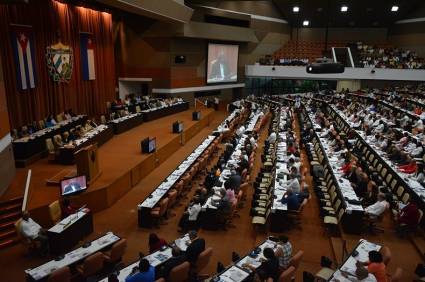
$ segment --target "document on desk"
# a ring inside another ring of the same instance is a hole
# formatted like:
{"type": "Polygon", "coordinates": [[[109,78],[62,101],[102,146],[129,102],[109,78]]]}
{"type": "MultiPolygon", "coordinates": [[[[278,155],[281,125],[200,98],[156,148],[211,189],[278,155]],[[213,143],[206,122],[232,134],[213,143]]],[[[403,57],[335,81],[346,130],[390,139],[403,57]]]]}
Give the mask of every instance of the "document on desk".
{"type": "Polygon", "coordinates": [[[65,218],[61,221],[52,227],[47,231],[55,233],[60,233],[75,222],[77,221],[86,215],[86,212],[84,211],[79,211],[78,213],[72,214],[65,218]]]}
{"type": "Polygon", "coordinates": [[[248,277],[249,275],[249,273],[243,270],[236,266],[232,266],[224,272],[219,276],[220,280],[220,281],[231,282],[237,282],[242,281],[248,277]]]}

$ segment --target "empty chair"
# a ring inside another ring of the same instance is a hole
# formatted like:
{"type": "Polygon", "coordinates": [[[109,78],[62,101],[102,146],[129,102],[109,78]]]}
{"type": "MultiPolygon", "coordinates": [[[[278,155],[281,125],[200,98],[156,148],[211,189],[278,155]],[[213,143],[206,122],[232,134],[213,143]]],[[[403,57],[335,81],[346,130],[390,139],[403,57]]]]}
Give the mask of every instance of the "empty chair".
{"type": "Polygon", "coordinates": [[[106,263],[110,264],[114,264],[121,261],[122,257],[124,254],[127,246],[127,242],[126,239],[122,239],[117,242],[113,244],[113,245],[109,251],[103,253],[104,257],[106,263]]]}
{"type": "Polygon", "coordinates": [[[295,267],[295,269],[298,269],[300,263],[304,253],[305,252],[301,250],[297,252],[291,259],[289,265],[295,267]]]}
{"type": "Polygon", "coordinates": [[[105,115],[101,115],[100,120],[101,124],[106,124],[106,119],[105,115]]]}
{"type": "Polygon", "coordinates": [[[203,276],[201,273],[201,271],[205,269],[208,265],[211,259],[213,253],[213,249],[210,247],[209,247],[199,254],[195,267],[195,273],[199,276],[203,276]]]}
{"type": "Polygon", "coordinates": [[[59,122],[63,121],[63,114],[61,113],[62,114],[58,114],[56,117],[56,121],[59,122]]]}
{"type": "Polygon", "coordinates": [[[183,263],[172,268],[169,274],[168,279],[169,282],[181,282],[188,281],[189,277],[190,265],[190,263],[186,261],[186,262],[183,263]]]}
{"type": "Polygon", "coordinates": [[[161,218],[166,214],[168,205],[168,198],[163,198],[165,199],[162,199],[158,207],[153,208],[151,211],[151,215],[154,220],[156,220],[156,225],[159,226],[161,218]]]}
{"type": "Polygon", "coordinates": [[[55,148],[54,146],[51,138],[46,138],[45,142],[46,146],[46,150],[48,151],[48,160],[50,161],[54,161],[56,158],[56,153],[55,148]]]}
{"type": "Polygon", "coordinates": [[[79,274],[85,278],[92,276],[98,273],[103,268],[104,256],[101,252],[98,252],[90,256],[85,259],[82,265],[78,265],[76,268],[79,274]]]}
{"type": "Polygon", "coordinates": [[[391,251],[388,246],[384,246],[380,249],[380,253],[382,254],[384,264],[385,264],[387,267],[391,259],[391,251]]]}
{"type": "Polygon", "coordinates": [[[66,266],[67,267],[63,267],[56,270],[50,274],[48,279],[47,282],[70,282],[71,280],[71,273],[70,268],[66,266]]]}
{"type": "Polygon", "coordinates": [[[53,202],[49,205],[49,211],[50,217],[54,225],[58,223],[61,219],[62,217],[62,213],[60,204],[58,200],[57,200],[53,202]]]}
{"type": "MultiPolygon", "coordinates": [[[[278,279],[278,282],[288,282],[292,281],[292,277],[293,277],[296,271],[296,268],[293,266],[291,266],[283,272],[281,274],[278,279]]],[[[270,278],[266,281],[269,282],[273,282],[273,279],[270,278]]]]}
{"type": "Polygon", "coordinates": [[[38,127],[40,130],[45,128],[45,124],[44,120],[40,120],[38,123],[39,126],[38,127]]]}

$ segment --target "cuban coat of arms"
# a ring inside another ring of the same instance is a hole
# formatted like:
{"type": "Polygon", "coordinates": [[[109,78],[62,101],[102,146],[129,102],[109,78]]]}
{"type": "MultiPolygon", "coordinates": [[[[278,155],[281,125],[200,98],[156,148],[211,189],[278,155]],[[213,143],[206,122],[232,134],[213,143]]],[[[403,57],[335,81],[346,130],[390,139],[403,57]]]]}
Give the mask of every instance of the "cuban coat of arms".
{"type": "Polygon", "coordinates": [[[65,45],[60,42],[58,43],[47,47],[46,57],[49,74],[55,82],[64,82],[68,83],[71,79],[73,67],[73,50],[69,45],[65,45]]]}

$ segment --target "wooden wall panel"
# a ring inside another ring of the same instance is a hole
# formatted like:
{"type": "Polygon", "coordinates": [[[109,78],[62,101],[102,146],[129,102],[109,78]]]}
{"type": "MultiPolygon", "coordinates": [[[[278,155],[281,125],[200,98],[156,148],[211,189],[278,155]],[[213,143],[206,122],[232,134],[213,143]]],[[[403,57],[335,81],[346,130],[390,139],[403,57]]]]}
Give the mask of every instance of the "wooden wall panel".
{"type": "Polygon", "coordinates": [[[181,147],[180,140],[180,134],[176,135],[176,137],[174,138],[168,143],[164,146],[159,149],[156,153],[156,157],[158,161],[156,165],[160,165],[162,163],[171,155],[181,147]]]}
{"type": "Polygon", "coordinates": [[[108,186],[107,190],[107,194],[108,206],[110,206],[123,196],[125,194],[129,191],[130,191],[132,187],[131,182],[131,173],[129,170],[128,172],[108,186]]]}
{"type": "Polygon", "coordinates": [[[141,179],[145,177],[151,172],[155,169],[156,165],[156,158],[155,154],[151,154],[150,156],[138,165],[140,177],[141,179]]]}

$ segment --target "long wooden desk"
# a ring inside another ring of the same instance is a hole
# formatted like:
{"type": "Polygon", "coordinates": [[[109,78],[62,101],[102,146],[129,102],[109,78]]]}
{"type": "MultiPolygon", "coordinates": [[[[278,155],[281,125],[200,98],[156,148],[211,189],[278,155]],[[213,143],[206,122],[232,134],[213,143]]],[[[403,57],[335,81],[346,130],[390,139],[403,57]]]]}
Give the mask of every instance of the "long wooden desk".
{"type": "Polygon", "coordinates": [[[52,127],[37,131],[29,136],[18,139],[13,142],[14,156],[16,160],[23,160],[28,159],[39,153],[46,151],[46,147],[45,140],[51,138],[55,135],[60,134],[82,124],[87,120],[87,116],[83,115],[78,116],[71,119],[73,120],[67,120],[60,122],[56,125],[52,127]]]}
{"type": "Polygon", "coordinates": [[[91,242],[87,247],[83,246],[74,250],[55,260],[49,261],[37,267],[30,269],[25,270],[27,281],[45,281],[51,273],[60,268],[67,266],[73,266],[77,263],[83,260],[87,257],[97,252],[107,248],[111,246],[121,238],[111,232],[109,232],[95,240],[91,241],[91,242]]]}
{"type": "Polygon", "coordinates": [[[76,140],[75,144],[71,145],[65,145],[59,148],[59,153],[56,158],[59,163],[64,164],[74,164],[74,153],[80,149],[91,144],[97,143],[98,147],[102,145],[112,138],[114,134],[112,127],[104,125],[100,125],[95,129],[89,132],[82,138],[76,140]]]}
{"type": "Polygon", "coordinates": [[[72,249],[80,241],[87,236],[93,232],[93,217],[90,211],[80,211],[75,214],[70,215],[48,230],[47,233],[49,240],[50,253],[57,255],[65,253],[72,249]]]}
{"type": "MultiPolygon", "coordinates": [[[[357,245],[353,250],[347,257],[343,264],[338,268],[328,281],[335,282],[337,281],[342,282],[350,282],[357,278],[355,274],[356,268],[356,261],[365,262],[369,261],[368,256],[369,251],[379,251],[382,246],[375,244],[363,239],[361,239],[357,245]],[[352,279],[347,279],[343,274],[347,275],[352,279]]],[[[374,275],[369,273],[368,277],[360,281],[369,282],[373,282],[377,280],[374,275]]]]}

